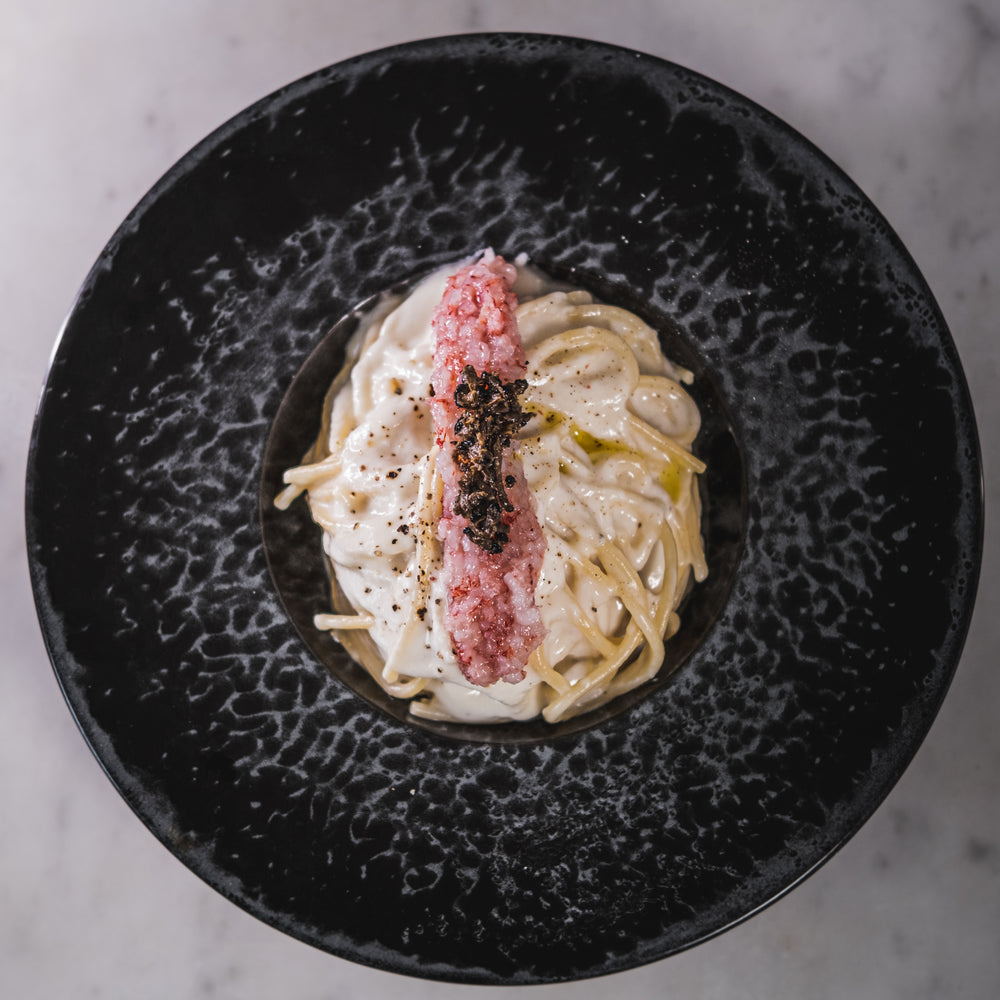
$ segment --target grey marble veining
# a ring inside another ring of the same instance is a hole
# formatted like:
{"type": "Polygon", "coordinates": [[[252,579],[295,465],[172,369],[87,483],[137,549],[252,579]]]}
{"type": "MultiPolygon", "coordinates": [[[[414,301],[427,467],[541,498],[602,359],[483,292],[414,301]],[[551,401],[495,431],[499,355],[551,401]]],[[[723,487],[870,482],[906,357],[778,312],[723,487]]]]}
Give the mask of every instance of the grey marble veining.
{"type": "MultiPolygon", "coordinates": [[[[28,587],[22,524],[23,470],[33,410],[52,344],[77,287],[115,227],[159,175],[203,135],[249,103],[306,72],[362,51],[412,38],[470,30],[550,30],[629,45],[674,60],[727,84],[780,115],[845,168],[896,228],[937,297],[961,354],[978,414],[988,501],[997,495],[1000,464],[996,262],[1000,257],[1000,4],[912,2],[812,6],[772,0],[751,6],[722,0],[541,4],[444,2],[310,5],[157,3],[129,7],[107,0],[81,5],[51,1],[8,11],[0,38],[0,197],[3,324],[1,413],[8,429],[0,454],[2,668],[0,672],[0,783],[5,801],[0,826],[0,993],[16,997],[389,996],[403,988],[413,997],[464,996],[477,988],[404,981],[318,953],[253,920],[201,883],[147,834],[96,766],[66,709],[45,658],[28,587]]],[[[1000,992],[1000,796],[996,778],[1000,739],[997,729],[1000,566],[990,534],[992,504],[977,614],[951,691],[917,758],[879,811],[835,858],[787,897],[737,929],[679,956],[616,977],[545,990],[560,995],[604,997],[612,985],[636,996],[993,998],[1000,992]]]]}

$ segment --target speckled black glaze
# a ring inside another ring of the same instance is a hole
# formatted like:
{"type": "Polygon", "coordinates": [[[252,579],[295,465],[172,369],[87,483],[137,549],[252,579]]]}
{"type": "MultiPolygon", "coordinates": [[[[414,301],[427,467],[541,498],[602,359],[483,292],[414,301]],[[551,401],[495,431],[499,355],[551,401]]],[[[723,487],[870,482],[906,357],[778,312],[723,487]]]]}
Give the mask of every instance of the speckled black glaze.
{"type": "Polygon", "coordinates": [[[957,662],[973,605],[982,541],[981,477],[974,417],[955,349],[927,287],[887,224],[849,181],[807,143],[758,107],[693,73],[633,52],[563,38],[482,35],[420,43],[360,57],[293,84],[233,119],[177,165],[124,222],[83,286],[53,360],[32,439],[26,500],[29,553],[40,623],[65,697],[99,760],[138,815],[184,863],[233,901],[284,931],[347,958],[403,973],[482,983],[542,983],[610,972],[667,955],[718,932],[772,900],[829,856],[870,815],[904,769],[933,719],[957,662]],[[257,513],[265,440],[291,379],[333,323],[366,296],[486,245],[531,256],[611,298],[629,297],[676,327],[715,379],[746,461],[746,538],[730,597],[714,626],[667,685],[601,724],[545,741],[480,743],[441,738],[391,717],[331,678],[289,621],[268,574],[257,513]]]}

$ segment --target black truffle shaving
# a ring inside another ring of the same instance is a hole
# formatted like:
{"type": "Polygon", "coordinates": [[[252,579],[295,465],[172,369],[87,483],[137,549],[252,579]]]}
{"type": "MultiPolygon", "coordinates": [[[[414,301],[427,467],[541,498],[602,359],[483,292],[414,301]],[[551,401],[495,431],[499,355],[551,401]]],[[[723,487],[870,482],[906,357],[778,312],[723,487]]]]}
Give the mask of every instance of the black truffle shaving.
{"type": "Polygon", "coordinates": [[[527,382],[521,378],[508,383],[489,371],[478,375],[472,365],[466,365],[454,394],[454,402],[463,412],[456,421],[454,431],[456,443],[452,455],[459,474],[458,490],[454,510],[471,522],[464,530],[466,535],[487,552],[497,554],[510,539],[502,515],[514,509],[505,490],[516,482],[512,476],[504,477],[502,473],[504,450],[510,445],[512,436],[528,421],[530,415],[523,412],[517,397],[527,389],[527,382]]]}

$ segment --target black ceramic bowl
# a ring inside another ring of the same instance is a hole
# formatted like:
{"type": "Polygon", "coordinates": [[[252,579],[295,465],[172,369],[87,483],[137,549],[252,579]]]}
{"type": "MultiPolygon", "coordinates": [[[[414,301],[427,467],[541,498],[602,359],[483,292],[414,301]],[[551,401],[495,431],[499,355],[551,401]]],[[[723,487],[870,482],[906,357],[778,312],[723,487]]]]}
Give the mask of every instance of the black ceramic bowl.
{"type": "Polygon", "coordinates": [[[478,983],[546,983],[607,973],[663,957],[717,933],[774,899],[831,855],[873,812],[911,759],[946,693],[971,616],[982,545],[981,471],[973,412],[955,348],[926,284],[884,220],[851,182],[807,142],[757,106],[697,74],[640,54],[586,41],[539,36],[476,35],[415,43],[351,59],[291,85],[232,119],[177,164],[126,219],[86,279],[57,347],[36,418],[27,478],[27,543],[39,617],[58,679],[85,737],[125,800],[173,853],[225,896],[279,929],[340,956],[400,973],[478,983]],[[703,445],[715,470],[706,529],[716,580],[675,671],[623,706],[561,731],[482,735],[417,727],[394,708],[343,683],[351,664],[317,647],[300,605],[322,586],[313,526],[294,515],[280,526],[271,513],[275,471],[316,429],[278,412],[305,413],[323,377],[314,350],[334,364],[346,325],[327,332],[365,298],[488,245],[505,254],[527,253],[545,269],[644,313],[699,369],[711,418],[703,445]],[[279,553],[287,543],[302,553],[302,575],[290,574],[279,553]]]}

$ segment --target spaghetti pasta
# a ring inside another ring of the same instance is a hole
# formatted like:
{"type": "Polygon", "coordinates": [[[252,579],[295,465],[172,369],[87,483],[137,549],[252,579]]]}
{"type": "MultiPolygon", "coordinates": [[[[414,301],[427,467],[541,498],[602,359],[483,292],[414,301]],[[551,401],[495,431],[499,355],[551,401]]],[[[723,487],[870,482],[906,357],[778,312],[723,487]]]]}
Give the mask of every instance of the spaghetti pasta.
{"type": "Polygon", "coordinates": [[[534,596],[545,631],[520,681],[476,685],[463,676],[445,626],[446,596],[437,526],[442,510],[442,489],[428,399],[433,349],[430,319],[450,272],[436,272],[361,329],[349,346],[347,363],[327,395],[319,437],[301,465],[284,473],[287,487],[274,502],[281,508],[305,491],[313,517],[323,530],[323,545],[344,600],[333,615],[317,608],[316,626],[341,636],[367,634],[362,663],[386,692],[409,701],[414,716],[447,721],[492,722],[541,717],[552,723],[590,710],[649,681],[664,663],[664,645],[680,626],[678,610],[690,585],[708,575],[700,529],[701,510],[697,480],[706,467],[690,450],[701,424],[697,407],[685,388],[693,376],[664,357],[655,331],[628,310],[595,302],[585,291],[558,287],[522,264],[514,288],[521,300],[515,315],[528,366],[521,403],[528,420],[512,440],[547,544],[534,596]]]}

